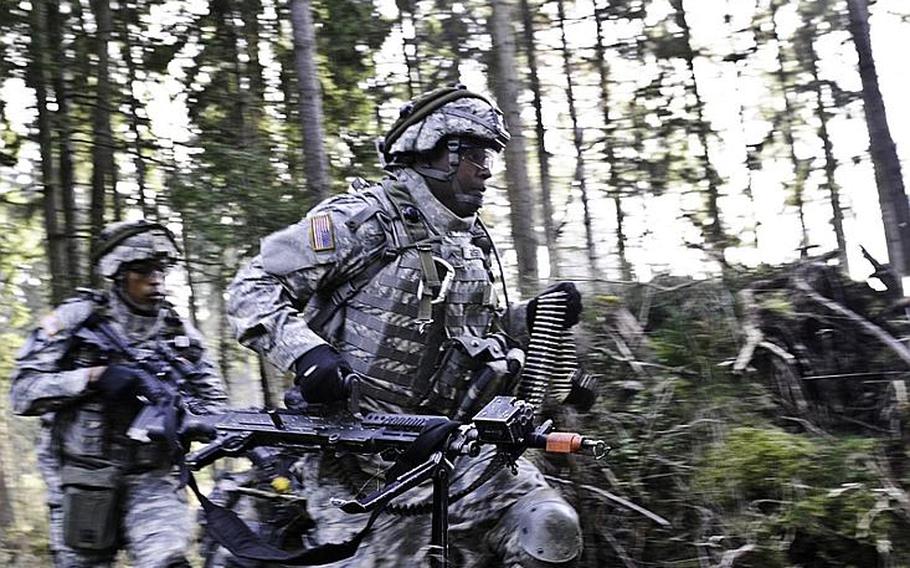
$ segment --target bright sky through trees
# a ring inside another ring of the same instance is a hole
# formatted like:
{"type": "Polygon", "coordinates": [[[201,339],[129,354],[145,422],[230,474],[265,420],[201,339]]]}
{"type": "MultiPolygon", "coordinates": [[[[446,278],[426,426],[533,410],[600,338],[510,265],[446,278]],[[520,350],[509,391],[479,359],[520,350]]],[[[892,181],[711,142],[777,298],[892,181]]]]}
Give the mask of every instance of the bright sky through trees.
{"type": "MultiPolygon", "coordinates": [[[[743,148],[761,134],[764,118],[753,115],[745,125],[738,122],[739,107],[754,108],[768,95],[770,77],[766,69],[742,68],[721,58],[733,49],[755,46],[748,32],[733,33],[747,28],[755,4],[728,0],[688,0],[685,4],[695,43],[702,56],[696,60],[696,71],[711,126],[719,133],[708,150],[724,182],[721,199],[727,225],[747,243],[758,222],[758,249],[747,246],[728,250],[728,259],[748,265],[783,262],[795,258],[800,236],[794,208],[780,189],[791,169],[782,156],[771,160],[753,180],[754,205],[743,194],[743,148]]],[[[700,239],[697,229],[679,216],[680,207],[695,208],[698,195],[668,192],[658,197],[629,198],[624,205],[630,209],[630,259],[639,278],[647,280],[655,272],[665,270],[680,274],[703,275],[708,268],[700,251],[683,245],[700,239]]],[[[852,276],[862,279],[870,270],[858,251],[861,243],[879,259],[887,258],[870,160],[853,160],[866,152],[867,138],[860,102],[854,103],[847,114],[838,113],[829,125],[839,168],[836,174],[848,208],[845,219],[852,276]]],[[[905,69],[910,46],[910,25],[906,0],[880,0],[870,8],[873,46],[890,125],[905,169],[910,168],[910,110],[903,101],[910,85],[905,69]]],[[[189,43],[168,68],[169,75],[142,80],[137,95],[148,107],[152,130],[161,146],[174,146],[177,161],[191,160],[193,149],[186,146],[190,136],[185,93],[179,79],[201,46],[189,43]]],[[[853,47],[846,32],[825,35],[818,43],[821,75],[852,91],[860,88],[853,47]]],[[[558,158],[553,167],[563,186],[556,196],[559,203],[568,203],[568,218],[580,218],[579,202],[566,197],[573,164],[570,136],[566,135],[567,111],[547,113],[547,146],[558,158]]],[[[806,211],[811,243],[827,251],[836,245],[829,223],[830,207],[818,187],[820,180],[815,175],[808,180],[806,211]]],[[[31,92],[20,79],[7,79],[0,89],[13,130],[24,136],[36,117],[31,92]]],[[[589,56],[594,40],[593,3],[583,0],[568,4],[568,38],[579,55],[589,56]]],[[[615,99],[631,98],[635,87],[653,73],[654,61],[610,60],[615,99]]],[[[167,30],[179,13],[205,13],[206,2],[168,2],[153,8],[148,34],[170,42],[167,30]]],[[[402,36],[415,33],[405,25],[403,31],[392,30],[377,58],[379,76],[403,75],[402,36]]],[[[601,255],[612,253],[612,205],[599,190],[593,196],[601,255]]],[[[541,70],[549,108],[565,108],[559,68],[551,53],[541,70]]],[[[34,144],[28,144],[20,154],[19,175],[3,182],[31,186],[38,154],[34,144]]],[[[582,121],[596,122],[599,110],[593,84],[578,88],[582,121]]],[[[482,65],[466,61],[462,66],[462,80],[472,89],[487,91],[482,65]]],[[[784,40],[794,33],[796,23],[795,4],[783,5],[776,24],[784,40]]],[[[277,81],[274,56],[265,40],[259,52],[268,83],[277,81]]],[[[648,22],[665,19],[671,7],[662,0],[649,3],[648,22]]],[[[543,46],[556,46],[559,31],[553,28],[536,34],[543,46]]],[[[503,195],[492,195],[487,214],[497,218],[505,216],[495,208],[507,204],[503,195]]],[[[796,150],[804,157],[818,156],[821,148],[804,139],[796,150]]],[[[611,28],[617,42],[641,31],[616,25],[611,28]]],[[[379,0],[378,7],[383,17],[395,17],[394,1],[379,0]]],[[[772,67],[776,46],[763,44],[760,59],[772,67]]],[[[392,120],[401,101],[390,101],[380,111],[386,121],[392,120]]],[[[579,239],[579,230],[570,223],[566,234],[579,239]]],[[[526,124],[533,124],[533,109],[527,106],[526,124]]],[[[118,191],[129,192],[129,183],[121,180],[118,191]]],[[[271,96],[281,98],[281,92],[273,87],[271,96]]]]}

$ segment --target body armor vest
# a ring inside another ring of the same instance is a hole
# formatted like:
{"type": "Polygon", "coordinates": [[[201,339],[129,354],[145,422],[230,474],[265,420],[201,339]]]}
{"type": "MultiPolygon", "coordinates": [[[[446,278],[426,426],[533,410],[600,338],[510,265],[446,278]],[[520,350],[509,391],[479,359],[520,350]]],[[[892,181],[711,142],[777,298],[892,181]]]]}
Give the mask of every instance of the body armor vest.
{"type": "MultiPolygon", "coordinates": [[[[162,467],[169,463],[169,451],[164,442],[140,444],[128,438],[126,432],[142,405],[138,400],[128,401],[108,406],[95,395],[76,406],[59,411],[55,418],[55,437],[66,459],[72,461],[114,463],[129,470],[142,470],[162,467]]],[[[159,341],[171,342],[176,353],[194,363],[198,362],[202,352],[201,345],[187,338],[184,324],[173,308],[168,308],[162,319],[158,331],[146,339],[137,341],[126,335],[128,342],[139,352],[154,350],[154,344],[159,341]],[[175,341],[179,336],[188,340],[175,341]]],[[[110,359],[91,346],[76,341],[63,362],[66,368],[81,368],[108,365],[122,361],[110,359]]],[[[110,299],[97,291],[82,291],[82,298],[94,304],[94,315],[110,319],[110,299]]],[[[117,330],[123,331],[118,323],[117,330]]]]}
{"type": "MultiPolygon", "coordinates": [[[[384,263],[348,298],[328,323],[317,331],[341,353],[355,371],[362,375],[361,392],[368,401],[377,401],[379,410],[392,411],[418,407],[432,389],[431,378],[448,339],[462,336],[483,337],[488,331],[494,316],[493,284],[486,253],[476,243],[486,235],[476,222],[473,229],[436,235],[420,214],[408,210],[415,205],[401,201],[409,196],[402,185],[392,188],[393,180],[364,191],[368,202],[379,204],[374,213],[385,217],[388,230],[384,263]],[[423,321],[421,299],[432,288],[431,322],[423,321]],[[427,271],[427,259],[432,259],[438,282],[427,271]],[[421,228],[407,226],[421,224],[421,228]]],[[[315,297],[315,304],[325,301],[315,297]]]]}

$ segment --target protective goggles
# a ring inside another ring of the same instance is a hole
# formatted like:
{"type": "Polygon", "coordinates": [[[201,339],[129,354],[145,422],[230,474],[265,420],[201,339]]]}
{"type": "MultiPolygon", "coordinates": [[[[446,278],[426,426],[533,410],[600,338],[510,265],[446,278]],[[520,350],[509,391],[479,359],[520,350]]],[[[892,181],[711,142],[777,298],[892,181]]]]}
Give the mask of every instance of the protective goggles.
{"type": "Polygon", "coordinates": [[[124,265],[123,270],[136,273],[145,276],[149,276],[155,273],[166,273],[170,267],[170,263],[154,259],[150,259],[131,262],[124,265]]]}
{"type": "Polygon", "coordinates": [[[486,170],[492,174],[499,172],[501,162],[498,158],[498,154],[494,149],[479,147],[468,147],[461,149],[460,153],[461,159],[467,162],[479,170],[486,170]]]}

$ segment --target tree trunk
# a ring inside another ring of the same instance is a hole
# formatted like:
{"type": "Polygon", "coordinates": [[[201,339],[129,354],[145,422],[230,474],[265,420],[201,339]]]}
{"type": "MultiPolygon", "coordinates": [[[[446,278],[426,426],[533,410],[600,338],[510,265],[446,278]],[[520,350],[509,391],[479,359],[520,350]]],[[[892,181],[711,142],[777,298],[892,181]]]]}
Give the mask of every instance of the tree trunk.
{"type": "Polygon", "coordinates": [[[212,292],[215,296],[215,307],[217,315],[217,326],[216,335],[219,371],[224,383],[229,398],[232,390],[229,379],[230,375],[230,354],[234,339],[226,312],[226,303],[225,298],[227,278],[231,277],[225,274],[223,265],[218,267],[214,282],[212,282],[212,292]]]}
{"type": "Polygon", "coordinates": [[[414,17],[415,6],[411,0],[398,0],[396,3],[398,10],[398,24],[402,34],[402,46],[407,73],[406,82],[408,97],[410,99],[414,98],[422,88],[422,82],[417,54],[417,46],[415,38],[409,38],[405,33],[405,23],[408,23],[416,33],[416,21],[414,17]]]}
{"type": "Polygon", "coordinates": [[[809,238],[805,218],[804,195],[804,186],[808,173],[808,168],[802,166],[796,155],[795,142],[793,131],[793,121],[797,111],[792,107],[788,93],[790,85],[784,57],[784,45],[778,31],[776,16],[781,5],[777,2],[771,1],[771,24],[777,49],[777,67],[775,71],[784,104],[784,112],[780,120],[782,124],[780,129],[787,146],[793,172],[793,191],[794,203],[797,209],[801,233],[800,251],[803,258],[808,256],[809,238]]]}
{"type": "Polygon", "coordinates": [[[504,114],[505,120],[512,137],[505,150],[507,191],[511,205],[510,212],[511,230],[518,263],[519,289],[524,296],[529,296],[535,292],[538,286],[537,241],[534,231],[533,214],[533,197],[530,192],[527,170],[525,143],[518,99],[520,87],[516,72],[518,67],[515,54],[515,35],[512,25],[514,14],[513,0],[493,0],[492,5],[492,15],[489,22],[492,39],[496,72],[493,87],[504,114]]]}
{"type": "Polygon", "coordinates": [[[574,181],[577,186],[583,208],[583,219],[588,260],[590,274],[595,277],[598,273],[596,249],[593,234],[593,226],[586,183],[583,132],[579,125],[574,92],[574,82],[570,56],[570,51],[566,37],[564,0],[557,0],[557,6],[561,39],[561,54],[566,82],[566,92],[568,107],[573,133],[573,141],[576,157],[576,163],[574,181]]]}
{"type": "Polygon", "coordinates": [[[819,76],[818,65],[818,58],[814,43],[817,27],[812,25],[811,34],[804,36],[806,64],[811,74],[816,106],[815,112],[820,122],[818,134],[822,141],[825,158],[825,164],[824,168],[826,181],[825,185],[828,192],[832,210],[832,216],[831,223],[835,234],[838,251],[838,258],[845,273],[849,273],[846,241],[843,224],[844,215],[841,203],[840,190],[835,177],[837,163],[833,153],[833,145],[828,129],[828,124],[831,117],[824,103],[821,80],[819,76]]]}
{"type": "MultiPolygon", "coordinates": [[[[5,448],[0,448],[0,536],[8,534],[8,528],[13,526],[15,519],[13,502],[6,481],[7,475],[4,458],[5,448]]],[[[3,439],[8,441],[8,428],[4,426],[2,434],[4,434],[3,439]]],[[[9,419],[5,417],[1,419],[3,423],[9,419]]]]}
{"type": "Polygon", "coordinates": [[[197,330],[199,326],[196,296],[196,290],[195,277],[191,261],[192,255],[191,242],[188,233],[187,222],[184,217],[181,221],[181,241],[183,252],[184,267],[186,272],[186,279],[188,291],[188,307],[191,323],[197,330]]]}
{"type": "Polygon", "coordinates": [[[718,205],[720,179],[710,159],[708,141],[709,126],[704,116],[704,103],[701,97],[694,68],[695,53],[691,46],[691,35],[682,0],[669,0],[675,11],[675,21],[682,30],[683,38],[684,57],[691,79],[691,91],[695,99],[696,119],[696,131],[702,151],[699,157],[702,164],[707,184],[705,211],[707,217],[706,222],[707,226],[702,228],[709,248],[718,262],[725,266],[724,254],[725,238],[718,205]]]}
{"type": "Polygon", "coordinates": [[[136,63],[133,57],[130,30],[131,25],[139,25],[136,6],[121,5],[121,9],[123,13],[122,36],[122,55],[127,67],[127,83],[126,87],[129,111],[128,119],[133,140],[133,159],[138,193],[137,200],[144,217],[151,219],[157,218],[157,209],[147,200],[146,175],[146,166],[143,151],[144,146],[140,129],[139,103],[134,94],[132,87],[133,83],[136,79],[136,63]]]}
{"type": "Polygon", "coordinates": [[[607,23],[604,14],[605,8],[595,7],[596,42],[595,47],[595,65],[598,72],[601,96],[601,104],[604,126],[604,156],[610,170],[608,193],[614,202],[616,225],[616,236],[617,254],[621,277],[625,281],[632,281],[633,277],[631,265],[628,260],[626,253],[625,217],[622,208],[622,200],[623,192],[622,183],[619,173],[619,168],[613,147],[613,132],[614,128],[609,114],[610,105],[609,72],[606,56],[604,27],[607,23]]]}
{"type": "Polygon", "coordinates": [[[542,89],[538,73],[537,52],[534,37],[534,30],[533,13],[529,5],[529,0],[520,0],[523,25],[524,50],[528,63],[528,76],[533,98],[532,103],[535,110],[535,130],[540,179],[542,211],[545,241],[549,255],[550,277],[554,279],[559,279],[561,266],[560,255],[557,242],[558,236],[554,222],[554,213],[552,195],[552,184],[549,161],[550,155],[545,146],[545,128],[543,123],[542,98],[542,89]]]}
{"type": "Polygon", "coordinates": [[[288,148],[285,159],[293,187],[303,187],[302,158],[302,153],[299,149],[302,144],[301,135],[298,128],[292,125],[299,124],[299,104],[298,100],[299,92],[296,85],[296,72],[294,68],[294,52],[290,51],[289,56],[281,57],[280,87],[284,96],[283,107],[285,115],[285,130],[288,141],[288,148]]]}
{"type": "MultiPolygon", "coordinates": [[[[108,48],[111,30],[111,16],[109,0],[90,0],[97,27],[95,42],[97,83],[92,122],[93,135],[91,191],[91,212],[92,256],[94,257],[98,247],[97,237],[104,227],[106,199],[109,187],[113,192],[113,185],[108,183],[113,179],[112,165],[113,143],[111,134],[110,119],[111,90],[109,76],[109,65],[108,48]]],[[[92,270],[93,285],[98,286],[97,275],[92,270]]]]}
{"type": "Polygon", "coordinates": [[[320,201],[329,196],[328,162],[324,147],[323,115],[322,98],[316,64],[316,42],[310,0],[291,0],[291,14],[294,37],[296,65],[300,95],[300,115],[303,138],[303,148],[306,177],[310,194],[315,201],[320,201]]]}
{"type": "Polygon", "coordinates": [[[901,276],[910,274],[910,210],[903,182],[900,163],[887,121],[886,111],[879,87],[871,45],[867,0],[848,0],[849,25],[858,56],[865,113],[870,142],[870,152],[873,162],[889,257],[892,268],[901,276]]]}
{"type": "Polygon", "coordinates": [[[47,107],[47,86],[49,82],[49,47],[45,42],[47,35],[47,8],[45,0],[34,0],[30,14],[31,22],[31,61],[28,75],[31,85],[35,90],[36,105],[38,112],[38,138],[41,160],[41,172],[43,191],[42,199],[45,229],[47,240],[46,250],[51,281],[51,302],[55,305],[61,302],[67,294],[67,279],[64,273],[65,268],[63,238],[59,225],[60,196],[55,175],[53,148],[53,136],[50,112],[47,107]]]}
{"type": "MultiPolygon", "coordinates": [[[[65,277],[67,290],[71,290],[80,285],[81,279],[80,274],[81,270],[78,240],[74,174],[72,141],[71,137],[72,131],[69,108],[68,91],[65,75],[66,61],[59,61],[51,67],[56,102],[58,109],[55,115],[59,169],[60,197],[64,220],[63,235],[65,255],[65,277]]],[[[58,46],[62,49],[64,39],[62,33],[63,25],[59,9],[59,0],[50,0],[47,5],[48,17],[49,39],[52,45],[58,46]]]]}

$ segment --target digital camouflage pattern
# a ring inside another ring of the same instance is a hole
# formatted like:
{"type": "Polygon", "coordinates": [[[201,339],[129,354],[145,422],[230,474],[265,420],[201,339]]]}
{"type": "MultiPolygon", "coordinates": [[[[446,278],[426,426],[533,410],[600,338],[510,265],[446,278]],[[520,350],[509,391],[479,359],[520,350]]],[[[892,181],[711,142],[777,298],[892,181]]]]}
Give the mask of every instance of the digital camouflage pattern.
{"type": "Polygon", "coordinates": [[[502,113],[494,104],[478,98],[468,97],[449,102],[430,114],[423,120],[407,128],[393,143],[388,150],[389,154],[420,153],[431,151],[446,136],[470,136],[496,143],[501,147],[509,140],[510,136],[505,126],[502,113]]]}
{"type": "Polygon", "coordinates": [[[51,546],[57,566],[108,566],[113,552],[100,553],[77,551],[66,546],[63,541],[61,472],[64,464],[79,463],[98,465],[114,464],[123,471],[120,534],[135,566],[152,568],[171,565],[181,560],[189,545],[191,528],[184,490],[177,490],[177,475],[170,463],[165,449],[155,444],[138,445],[126,439],[125,432],[137,407],[127,401],[115,408],[106,406],[88,384],[90,368],[111,363],[73,339],[74,332],[90,315],[101,313],[140,352],[151,352],[158,341],[173,343],[182,356],[198,364],[202,372],[186,390],[186,399],[192,411],[201,413],[221,409],[226,400],[221,381],[203,346],[200,334],[180,318],[166,302],[155,316],[143,316],[133,313],[116,294],[85,291],[82,295],[61,304],[31,335],[19,355],[12,379],[11,396],[13,412],[22,415],[41,415],[42,431],[37,450],[39,465],[47,486],[50,511],[51,546]]]}
{"type": "MultiPolygon", "coordinates": [[[[303,221],[263,239],[260,255],[243,268],[229,287],[228,314],[241,343],[268,357],[279,369],[288,370],[301,355],[320,344],[331,343],[363,377],[361,394],[366,409],[384,412],[400,412],[420,409],[443,414],[445,409],[423,406],[430,388],[429,380],[446,337],[484,337],[499,318],[489,254],[476,244],[483,234],[474,217],[458,218],[432,195],[421,177],[410,169],[401,169],[395,182],[405,187],[431,229],[433,256],[454,269],[446,297],[435,305],[433,323],[423,332],[417,324],[418,290],[423,279],[418,251],[411,244],[403,222],[396,218],[384,185],[334,197],[315,207],[303,221]],[[331,292],[344,285],[375,257],[396,246],[399,252],[321,329],[311,329],[309,322],[330,303],[331,292]],[[333,220],[335,248],[323,251],[314,250],[311,233],[312,221],[328,214],[333,220]]],[[[525,304],[513,306],[501,319],[515,336],[526,336],[525,304]]]]}
{"type": "MultiPolygon", "coordinates": [[[[503,314],[496,309],[489,250],[481,249],[476,217],[459,218],[437,200],[416,172],[404,167],[383,184],[331,198],[314,208],[304,220],[263,240],[260,254],[241,270],[229,288],[228,312],[239,340],[287,371],[298,357],[318,344],[331,343],[362,376],[362,408],[382,412],[444,412],[428,403],[434,385],[432,372],[447,337],[483,337],[500,324],[519,337],[526,337],[525,304],[515,305],[503,314]],[[432,325],[422,331],[418,325],[419,283],[425,275],[402,216],[397,215],[388,193],[394,183],[405,189],[427,225],[433,256],[453,268],[452,282],[447,294],[435,306],[432,325]],[[313,329],[309,324],[330,301],[331,295],[389,247],[398,252],[323,328],[313,329]],[[324,250],[325,237],[314,238],[314,219],[330,215],[334,248],[324,250]]],[[[509,566],[520,564],[523,553],[517,539],[519,502],[525,499],[564,502],[549,489],[537,468],[522,458],[516,477],[506,470],[450,508],[450,541],[454,566],[481,566],[495,558],[509,566]]],[[[365,524],[365,517],[347,515],[331,504],[332,497],[347,497],[364,488],[376,486],[379,467],[369,459],[348,455],[336,456],[304,455],[295,468],[316,527],[309,535],[310,544],[343,540],[365,524]]],[[[384,515],[354,557],[335,566],[404,566],[424,557],[430,536],[430,516],[405,517],[384,515]]],[[[491,456],[459,459],[453,476],[455,489],[467,486],[485,470],[491,456]]],[[[401,498],[416,502],[430,499],[430,485],[401,498]]],[[[578,522],[575,516],[568,527],[578,535],[578,522]]]]}
{"type": "MultiPolygon", "coordinates": [[[[162,230],[152,229],[129,237],[125,239],[111,250],[100,258],[96,264],[97,273],[106,278],[112,278],[118,271],[121,265],[138,260],[157,259],[171,263],[175,262],[179,257],[179,252],[170,235],[162,230]]],[[[125,221],[107,226],[104,232],[114,232],[138,224],[134,221],[125,221]]]]}

